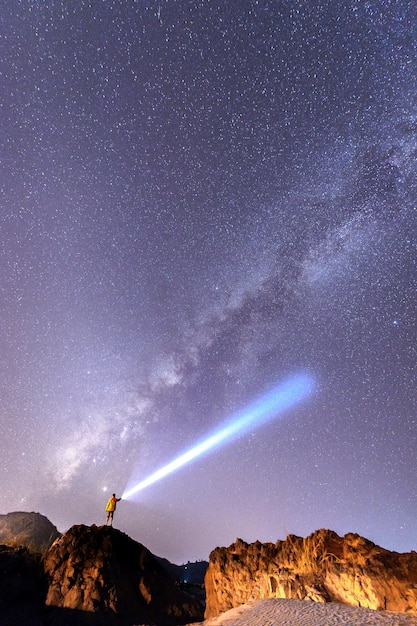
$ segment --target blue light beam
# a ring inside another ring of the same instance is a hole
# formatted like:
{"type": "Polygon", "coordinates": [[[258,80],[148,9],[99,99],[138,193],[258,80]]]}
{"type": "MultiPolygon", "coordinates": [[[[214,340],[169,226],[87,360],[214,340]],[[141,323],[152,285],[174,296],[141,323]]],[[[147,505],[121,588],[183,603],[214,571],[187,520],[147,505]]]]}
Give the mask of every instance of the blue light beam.
{"type": "Polygon", "coordinates": [[[314,388],[314,380],[310,375],[300,374],[286,380],[254,402],[247,408],[239,412],[217,431],[210,435],[200,443],[194,446],[131,488],[124,491],[122,499],[127,500],[140,491],[165,477],[236,435],[246,433],[251,426],[258,427],[270,420],[277,417],[309,396],[314,388]]]}

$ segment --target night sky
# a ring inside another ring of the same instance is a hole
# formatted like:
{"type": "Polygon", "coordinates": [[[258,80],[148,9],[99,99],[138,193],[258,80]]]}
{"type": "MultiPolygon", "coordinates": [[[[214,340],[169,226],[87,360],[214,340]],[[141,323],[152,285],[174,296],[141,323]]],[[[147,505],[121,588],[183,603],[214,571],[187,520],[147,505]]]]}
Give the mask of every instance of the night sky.
{"type": "Polygon", "coordinates": [[[120,498],[127,484],[141,480],[181,454],[283,380],[302,372],[316,380],[313,394],[276,419],[256,427],[117,505],[115,525],[155,553],[177,563],[208,557],[211,550],[238,538],[274,542],[290,533],[305,536],[319,528],[358,533],[393,551],[417,549],[417,4],[412,0],[12,0],[3,4],[0,17],[0,123],[1,127],[0,230],[0,417],[1,421],[0,512],[39,511],[64,532],[73,524],[104,524],[106,500],[114,490],[120,498]]]}

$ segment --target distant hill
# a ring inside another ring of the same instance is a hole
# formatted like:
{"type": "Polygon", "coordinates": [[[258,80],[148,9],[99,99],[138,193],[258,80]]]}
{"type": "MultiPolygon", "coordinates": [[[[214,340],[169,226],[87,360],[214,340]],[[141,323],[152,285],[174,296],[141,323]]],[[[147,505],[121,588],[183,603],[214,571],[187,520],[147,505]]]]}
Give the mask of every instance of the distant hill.
{"type": "Polygon", "coordinates": [[[202,605],[205,605],[205,595],[204,580],[208,565],[208,561],[201,561],[191,562],[181,565],[177,565],[170,562],[166,558],[156,557],[158,561],[167,572],[176,580],[178,585],[184,590],[192,594],[195,598],[199,600],[202,605]]]}
{"type": "Polygon", "coordinates": [[[161,557],[156,557],[163,567],[177,580],[182,583],[199,585],[203,585],[205,575],[208,565],[207,561],[188,562],[182,565],[177,565],[170,562],[166,559],[161,557]]]}
{"type": "Polygon", "coordinates": [[[61,535],[55,526],[44,516],[39,513],[33,512],[12,512],[4,515],[0,515],[0,544],[15,547],[22,546],[26,547],[33,552],[43,552],[50,547],[53,542],[61,535]]]}

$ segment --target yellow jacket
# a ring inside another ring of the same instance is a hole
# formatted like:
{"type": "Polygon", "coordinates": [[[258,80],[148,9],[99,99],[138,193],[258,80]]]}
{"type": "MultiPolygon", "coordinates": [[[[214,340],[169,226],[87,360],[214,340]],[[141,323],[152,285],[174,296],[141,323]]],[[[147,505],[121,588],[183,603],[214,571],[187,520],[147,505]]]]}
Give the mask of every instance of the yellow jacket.
{"type": "Polygon", "coordinates": [[[109,498],[109,499],[106,506],[106,510],[107,512],[111,512],[115,511],[117,499],[113,496],[109,498]]]}

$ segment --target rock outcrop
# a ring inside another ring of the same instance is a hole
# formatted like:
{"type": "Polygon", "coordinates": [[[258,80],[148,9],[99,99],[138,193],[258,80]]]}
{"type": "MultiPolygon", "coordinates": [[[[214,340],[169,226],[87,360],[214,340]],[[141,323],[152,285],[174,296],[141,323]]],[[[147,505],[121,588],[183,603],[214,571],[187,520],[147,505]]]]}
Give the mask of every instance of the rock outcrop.
{"type": "Polygon", "coordinates": [[[318,602],[332,601],[360,607],[412,613],[417,613],[417,552],[401,554],[383,549],[356,534],[350,533],[341,538],[334,531],[320,530],[305,538],[291,535],[275,544],[257,542],[248,544],[239,539],[228,548],[217,548],[211,553],[208,570],[205,577],[206,597],[206,619],[253,600],[267,598],[282,598],[307,599],[318,602]]]}
{"type": "Polygon", "coordinates": [[[27,547],[32,552],[44,552],[60,534],[55,526],[43,515],[33,512],[11,512],[4,515],[0,515],[0,544],[16,547],[21,546],[27,547]]]}
{"type": "Polygon", "coordinates": [[[100,527],[79,525],[72,528],[55,541],[44,557],[44,567],[48,583],[46,602],[48,606],[58,607],[97,616],[99,624],[116,624],[151,623],[160,625],[181,624],[203,619],[203,608],[192,596],[187,594],[175,584],[174,580],[146,548],[118,530],[105,526],[100,527]]]}
{"type": "Polygon", "coordinates": [[[40,555],[33,554],[26,547],[14,548],[0,544],[0,624],[4,625],[21,624],[30,625],[41,624],[40,617],[43,613],[46,590],[46,583],[41,566],[40,555]]]}

